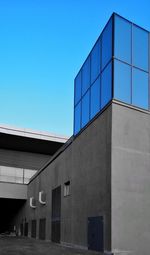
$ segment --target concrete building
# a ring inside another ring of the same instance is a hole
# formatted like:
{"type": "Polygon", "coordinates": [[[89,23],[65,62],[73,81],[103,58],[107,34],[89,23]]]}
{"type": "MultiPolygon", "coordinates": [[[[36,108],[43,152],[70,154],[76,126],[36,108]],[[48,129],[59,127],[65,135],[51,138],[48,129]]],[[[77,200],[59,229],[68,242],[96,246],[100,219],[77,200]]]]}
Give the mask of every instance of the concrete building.
{"type": "Polygon", "coordinates": [[[13,220],[15,216],[20,209],[25,203],[27,199],[27,192],[28,184],[30,179],[55,153],[62,145],[66,142],[67,138],[62,136],[51,134],[47,132],[39,132],[27,129],[21,129],[4,125],[0,125],[0,201],[1,205],[0,216],[0,233],[13,231],[14,227],[14,222],[13,220]]]}
{"type": "Polygon", "coordinates": [[[80,70],[75,79],[74,114],[74,134],[63,146],[59,148],[30,180],[27,186],[27,199],[13,219],[13,223],[21,234],[29,237],[49,240],[63,244],[97,251],[120,252],[119,254],[149,255],[150,233],[149,217],[150,213],[150,98],[150,33],[144,29],[121,17],[117,14],[113,14],[99,37],[80,70]]]}

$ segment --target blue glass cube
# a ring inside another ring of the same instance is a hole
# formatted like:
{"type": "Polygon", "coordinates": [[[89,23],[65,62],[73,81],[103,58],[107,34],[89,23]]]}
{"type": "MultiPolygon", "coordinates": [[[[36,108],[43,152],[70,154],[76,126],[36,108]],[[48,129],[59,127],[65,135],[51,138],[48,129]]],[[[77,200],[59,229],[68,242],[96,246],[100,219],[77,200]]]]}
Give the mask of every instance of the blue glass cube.
{"type": "Polygon", "coordinates": [[[114,13],[109,20],[99,37],[75,79],[74,112],[74,136],[78,133],[98,114],[109,104],[112,99],[114,99],[143,109],[150,110],[149,103],[149,90],[150,86],[149,82],[150,66],[150,59],[149,55],[150,49],[150,33],[146,30],[138,26],[114,13]]]}

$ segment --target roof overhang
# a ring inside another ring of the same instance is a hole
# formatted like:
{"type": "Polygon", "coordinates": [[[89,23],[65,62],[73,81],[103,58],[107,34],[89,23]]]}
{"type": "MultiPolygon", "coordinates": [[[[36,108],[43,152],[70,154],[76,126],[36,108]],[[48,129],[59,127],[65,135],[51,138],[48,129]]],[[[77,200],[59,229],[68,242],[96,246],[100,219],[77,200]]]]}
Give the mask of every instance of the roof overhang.
{"type": "Polygon", "coordinates": [[[52,155],[68,140],[68,137],[53,134],[48,132],[36,131],[28,129],[22,129],[18,128],[10,127],[6,125],[0,125],[0,148],[6,149],[23,151],[37,153],[52,155]]]}

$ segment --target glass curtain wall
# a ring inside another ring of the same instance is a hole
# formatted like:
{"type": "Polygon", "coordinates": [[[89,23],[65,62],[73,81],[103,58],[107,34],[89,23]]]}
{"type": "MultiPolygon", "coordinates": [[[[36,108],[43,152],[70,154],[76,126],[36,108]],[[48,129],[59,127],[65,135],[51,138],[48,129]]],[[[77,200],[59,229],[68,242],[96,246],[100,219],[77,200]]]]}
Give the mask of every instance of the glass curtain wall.
{"type": "Polygon", "coordinates": [[[112,17],[110,19],[94,46],[75,79],[75,87],[74,95],[75,93],[74,102],[74,134],[76,135],[81,129],[85,127],[88,122],[100,111],[105,107],[112,98],[112,26],[112,17]]]}
{"type": "Polygon", "coordinates": [[[149,88],[148,84],[149,68],[149,32],[132,23],[121,17],[117,15],[114,15],[114,98],[129,104],[148,110],[149,106],[148,100],[149,98],[149,88]]]}
{"type": "Polygon", "coordinates": [[[6,166],[0,166],[0,182],[9,182],[13,183],[28,184],[31,178],[37,171],[35,170],[19,168],[6,166]]]}
{"type": "Polygon", "coordinates": [[[150,46],[150,33],[129,21],[116,14],[113,14],[104,29],[87,58],[75,79],[74,104],[74,135],[76,135],[81,129],[85,127],[90,120],[98,113],[102,111],[105,107],[113,98],[123,102],[129,104],[148,110],[149,108],[149,79],[150,69],[149,64],[150,46]]]}

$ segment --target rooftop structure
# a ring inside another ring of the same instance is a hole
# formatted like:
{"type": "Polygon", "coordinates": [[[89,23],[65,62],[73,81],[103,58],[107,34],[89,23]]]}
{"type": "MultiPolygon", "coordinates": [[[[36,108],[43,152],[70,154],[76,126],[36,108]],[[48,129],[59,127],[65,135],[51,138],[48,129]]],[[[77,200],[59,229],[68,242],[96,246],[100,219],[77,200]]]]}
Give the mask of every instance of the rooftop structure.
{"type": "Polygon", "coordinates": [[[114,13],[111,17],[88,56],[75,79],[74,117],[74,136],[81,131],[98,113],[102,112],[111,100],[115,99],[120,101],[146,110],[150,110],[150,83],[149,79],[150,71],[149,55],[150,49],[150,33],[146,30],[118,15],[114,13]]]}

